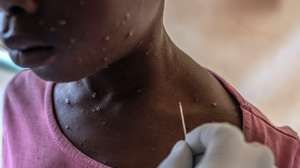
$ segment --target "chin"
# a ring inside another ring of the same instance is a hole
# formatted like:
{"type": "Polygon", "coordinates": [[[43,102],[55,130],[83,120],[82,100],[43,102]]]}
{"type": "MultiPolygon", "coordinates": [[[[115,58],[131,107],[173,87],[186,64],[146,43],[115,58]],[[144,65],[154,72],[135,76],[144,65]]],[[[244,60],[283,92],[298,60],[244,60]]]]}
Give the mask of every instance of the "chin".
{"type": "Polygon", "coordinates": [[[71,65],[69,68],[71,69],[65,69],[65,67],[61,68],[59,68],[52,66],[47,66],[45,67],[33,68],[32,71],[38,76],[42,79],[46,81],[50,81],[59,83],[66,82],[78,81],[82,79],[90,76],[96,73],[97,72],[104,70],[106,68],[102,68],[98,67],[97,70],[98,71],[88,71],[87,69],[83,70],[81,70],[75,67],[74,69],[71,65]]]}
{"type": "Polygon", "coordinates": [[[73,74],[71,73],[67,75],[66,73],[61,72],[57,71],[52,68],[35,68],[31,70],[37,75],[37,76],[46,81],[59,82],[67,82],[76,81],[81,79],[85,77],[84,76],[76,75],[75,73],[73,74]],[[71,74],[73,75],[70,75],[71,74]]]}

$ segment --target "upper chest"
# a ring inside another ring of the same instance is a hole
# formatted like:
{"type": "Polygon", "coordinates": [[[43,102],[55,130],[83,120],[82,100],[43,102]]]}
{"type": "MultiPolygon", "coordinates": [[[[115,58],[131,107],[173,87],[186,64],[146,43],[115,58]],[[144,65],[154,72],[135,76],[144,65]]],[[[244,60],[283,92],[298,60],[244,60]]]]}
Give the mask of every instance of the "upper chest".
{"type": "MultiPolygon", "coordinates": [[[[96,160],[114,166],[127,168],[132,167],[155,167],[161,162],[176,142],[184,137],[179,110],[179,106],[166,101],[160,104],[164,104],[160,108],[144,105],[133,107],[128,107],[122,104],[116,104],[112,107],[106,110],[99,107],[93,103],[86,102],[80,106],[74,106],[72,100],[66,99],[61,99],[57,98],[55,102],[56,115],[58,123],[66,137],[82,152],[96,160]]],[[[226,115],[221,107],[215,106],[213,103],[206,107],[200,106],[193,104],[185,104],[184,107],[185,118],[188,131],[204,123],[211,122],[224,122],[239,123],[239,117],[232,115],[226,115]]]]}
{"type": "Polygon", "coordinates": [[[57,86],[54,91],[55,110],[58,122],[63,132],[67,137],[78,149],[97,161],[106,162],[110,165],[126,168],[133,167],[156,167],[159,162],[162,161],[176,142],[184,137],[181,121],[178,100],[182,101],[185,118],[188,131],[204,123],[211,122],[229,122],[241,128],[241,112],[234,98],[215,80],[205,80],[206,82],[190,85],[186,82],[173,87],[169,85],[163,89],[159,88],[151,91],[152,96],[149,96],[145,99],[137,97],[136,99],[119,102],[110,101],[111,96],[104,97],[102,102],[95,100],[93,95],[88,95],[88,98],[82,99],[73,99],[72,96],[76,96],[76,89],[67,91],[61,87],[57,86]]]}

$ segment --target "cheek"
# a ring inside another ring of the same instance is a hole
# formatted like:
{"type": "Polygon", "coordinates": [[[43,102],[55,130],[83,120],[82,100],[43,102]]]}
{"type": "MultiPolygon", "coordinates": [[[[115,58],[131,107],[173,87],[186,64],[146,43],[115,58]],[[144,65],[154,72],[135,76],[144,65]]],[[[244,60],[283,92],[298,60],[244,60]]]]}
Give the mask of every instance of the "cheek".
{"type": "MultiPolygon", "coordinates": [[[[106,67],[120,58],[133,47],[135,46],[141,33],[135,26],[137,23],[138,10],[130,9],[125,9],[124,7],[116,8],[101,8],[97,7],[93,8],[89,6],[89,10],[82,9],[81,12],[72,13],[68,12],[61,14],[54,20],[52,20],[52,25],[48,27],[51,34],[50,39],[51,39],[56,49],[56,59],[51,66],[41,68],[35,71],[43,78],[47,80],[60,81],[65,81],[78,80],[94,73],[106,67]]],[[[89,1],[93,3],[97,1],[89,1]]],[[[108,3],[105,5],[113,5],[108,3]]]]}
{"type": "Polygon", "coordinates": [[[120,58],[134,46],[135,46],[139,37],[137,30],[133,28],[135,24],[133,19],[131,18],[133,14],[128,12],[123,13],[119,15],[118,19],[112,19],[108,18],[102,22],[97,22],[97,18],[90,18],[89,22],[83,22],[80,24],[84,26],[78,26],[78,28],[73,29],[73,32],[67,36],[64,40],[67,45],[69,52],[67,55],[73,55],[77,63],[84,66],[89,65],[90,67],[94,67],[96,62],[100,67],[106,66],[120,58]]]}

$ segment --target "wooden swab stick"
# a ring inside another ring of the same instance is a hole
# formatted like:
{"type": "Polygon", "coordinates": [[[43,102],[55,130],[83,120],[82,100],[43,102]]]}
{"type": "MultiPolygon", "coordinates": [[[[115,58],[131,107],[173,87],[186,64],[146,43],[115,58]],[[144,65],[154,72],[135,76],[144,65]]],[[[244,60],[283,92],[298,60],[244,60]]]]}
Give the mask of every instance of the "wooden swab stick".
{"type": "Polygon", "coordinates": [[[184,137],[186,141],[187,133],[185,121],[183,110],[182,104],[183,103],[179,102],[179,106],[180,110],[181,118],[183,128],[184,136],[184,137]]]}

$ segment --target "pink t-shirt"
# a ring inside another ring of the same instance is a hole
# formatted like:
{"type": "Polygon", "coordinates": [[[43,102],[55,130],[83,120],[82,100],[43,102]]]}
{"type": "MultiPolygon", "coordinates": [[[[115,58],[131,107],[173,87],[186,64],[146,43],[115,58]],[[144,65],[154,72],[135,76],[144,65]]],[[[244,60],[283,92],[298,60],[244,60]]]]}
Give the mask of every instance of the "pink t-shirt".
{"type": "MultiPolygon", "coordinates": [[[[54,83],[43,81],[30,71],[27,70],[20,73],[10,82],[6,91],[4,103],[3,157],[3,167],[6,168],[108,168],[110,167],[92,159],[80,151],[64,136],[57,123],[53,109],[53,89],[54,83]]],[[[281,128],[273,126],[259,110],[244,100],[238,92],[234,88],[219,77],[215,75],[223,85],[236,99],[239,103],[243,116],[243,131],[246,137],[247,141],[252,142],[254,141],[262,143],[270,147],[275,154],[276,162],[278,168],[299,168],[300,156],[300,151],[299,147],[300,143],[296,133],[287,127],[281,128]]]]}

